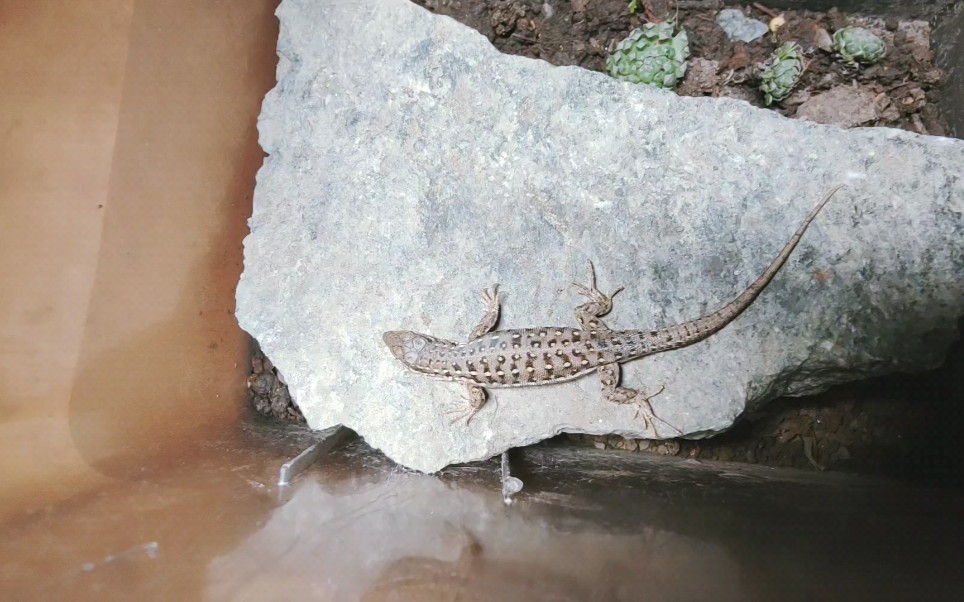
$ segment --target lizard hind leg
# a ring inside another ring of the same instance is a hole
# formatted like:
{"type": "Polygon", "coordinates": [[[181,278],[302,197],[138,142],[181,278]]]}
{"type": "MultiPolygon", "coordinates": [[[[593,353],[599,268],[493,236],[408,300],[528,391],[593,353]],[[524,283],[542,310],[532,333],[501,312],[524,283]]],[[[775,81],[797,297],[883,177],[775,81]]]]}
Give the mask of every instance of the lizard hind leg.
{"type": "Polygon", "coordinates": [[[615,363],[601,365],[597,370],[599,375],[603,395],[607,401],[623,404],[635,404],[637,409],[635,418],[641,415],[645,428],[652,428],[657,437],[662,438],[655,424],[655,420],[669,427],[679,435],[683,435],[681,430],[656,415],[649,400],[660,394],[666,389],[664,384],[656,393],[649,395],[642,394],[638,390],[619,386],[620,374],[620,365],[615,363]]]}
{"type": "Polygon", "coordinates": [[[487,398],[487,393],[483,387],[473,384],[466,383],[466,390],[467,396],[462,397],[459,403],[453,404],[451,408],[445,412],[449,416],[455,416],[449,423],[454,424],[465,418],[466,427],[476,413],[485,405],[487,398]]]}
{"type": "Polygon", "coordinates": [[[609,328],[598,318],[610,312],[612,308],[612,298],[624,288],[619,286],[611,295],[606,295],[597,289],[596,278],[593,265],[590,260],[588,270],[588,284],[584,285],[576,282],[571,283],[578,292],[588,298],[587,302],[578,306],[575,311],[576,317],[583,330],[594,332],[608,332],[609,328]]]}
{"type": "Polygon", "coordinates": [[[491,331],[498,323],[500,312],[501,295],[498,289],[498,284],[494,284],[490,289],[483,289],[481,299],[486,308],[486,312],[480,321],[471,332],[469,336],[469,340],[473,340],[491,331]]]}

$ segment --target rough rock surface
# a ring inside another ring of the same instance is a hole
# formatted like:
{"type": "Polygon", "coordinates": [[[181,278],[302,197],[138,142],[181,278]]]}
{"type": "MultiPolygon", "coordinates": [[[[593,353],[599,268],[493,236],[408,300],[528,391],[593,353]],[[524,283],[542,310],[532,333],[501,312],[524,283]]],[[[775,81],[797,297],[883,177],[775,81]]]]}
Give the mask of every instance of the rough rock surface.
{"type": "Polygon", "coordinates": [[[896,370],[913,371],[939,366],[964,308],[964,142],[883,129],[842,129],[782,117],[735,100],[683,97],[584,70],[499,54],[482,36],[446,17],[437,17],[404,0],[378,2],[286,0],[280,7],[279,83],[265,101],[259,127],[267,158],[259,176],[236,313],[286,379],[310,426],[320,429],[342,422],[403,465],[425,471],[485,457],[565,431],[653,438],[631,407],[604,402],[594,375],[555,386],[490,391],[490,402],[469,425],[451,425],[443,412],[464,394],[460,386],[407,372],[381,343],[382,331],[405,328],[455,340],[465,337],[483,313],[478,292],[497,281],[505,292],[502,326],[575,325],[572,308],[582,300],[566,284],[584,278],[587,259],[595,260],[603,291],[625,284],[607,321],[614,328],[654,328],[713,311],[736,295],[769,263],[808,211],[834,181],[848,184],[820,215],[787,265],[757,302],[731,325],[701,344],[624,365],[625,384],[665,392],[652,400],[657,414],[693,437],[726,430],[743,410],[784,394],[810,394],[839,382],[896,370]]]}

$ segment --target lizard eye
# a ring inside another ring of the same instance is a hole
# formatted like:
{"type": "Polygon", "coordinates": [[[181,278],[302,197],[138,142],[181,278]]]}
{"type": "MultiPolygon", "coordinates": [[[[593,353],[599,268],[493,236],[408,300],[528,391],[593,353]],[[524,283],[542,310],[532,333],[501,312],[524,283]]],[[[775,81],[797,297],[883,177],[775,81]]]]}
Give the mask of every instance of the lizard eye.
{"type": "Polygon", "coordinates": [[[412,338],[411,343],[412,348],[417,352],[422,350],[426,345],[427,341],[421,337],[416,336],[412,338]]]}

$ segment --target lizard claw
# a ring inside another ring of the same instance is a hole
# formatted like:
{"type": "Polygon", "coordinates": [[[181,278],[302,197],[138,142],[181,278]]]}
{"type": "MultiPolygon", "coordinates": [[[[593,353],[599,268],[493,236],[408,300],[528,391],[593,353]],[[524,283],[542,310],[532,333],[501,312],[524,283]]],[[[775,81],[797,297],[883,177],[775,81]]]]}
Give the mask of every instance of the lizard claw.
{"type": "Polygon", "coordinates": [[[469,340],[473,340],[492,330],[498,322],[500,311],[501,293],[498,289],[499,285],[496,283],[490,288],[483,289],[481,295],[481,300],[486,309],[486,313],[472,331],[469,336],[469,340]]]}
{"type": "Polygon", "coordinates": [[[487,288],[482,290],[482,303],[487,307],[494,305],[498,305],[500,300],[500,293],[498,289],[499,285],[498,283],[492,285],[491,289],[487,288]]]}
{"type": "Polygon", "coordinates": [[[581,307],[593,310],[593,315],[598,316],[605,315],[612,307],[612,298],[618,293],[624,289],[624,287],[619,287],[608,296],[600,291],[596,285],[596,276],[592,262],[590,260],[588,271],[588,286],[577,282],[570,283],[578,293],[588,298],[590,302],[581,307]]]}
{"type": "Polygon", "coordinates": [[[468,395],[461,396],[461,403],[452,405],[445,413],[447,416],[455,415],[455,418],[451,420],[450,424],[454,424],[465,417],[465,424],[467,427],[472,418],[484,407],[487,397],[484,389],[475,385],[468,385],[466,389],[468,395]]]}
{"type": "Polygon", "coordinates": [[[650,400],[665,391],[665,385],[661,385],[660,389],[656,393],[647,396],[640,394],[636,404],[636,412],[634,419],[639,417],[642,413],[643,423],[646,428],[652,428],[657,437],[661,437],[655,425],[654,420],[658,421],[667,426],[676,432],[678,436],[682,436],[683,432],[677,427],[661,418],[656,414],[651,405],[650,400]]]}
{"type": "Polygon", "coordinates": [[[593,296],[593,291],[596,291],[596,280],[593,263],[592,265],[591,259],[588,263],[588,286],[582,284],[574,281],[571,284],[577,291],[586,296],[592,298],[593,296]]]}
{"type": "Polygon", "coordinates": [[[470,405],[467,399],[463,397],[464,405],[457,405],[445,411],[446,416],[454,416],[448,424],[453,425],[465,418],[466,427],[468,425],[477,410],[470,405]]]}

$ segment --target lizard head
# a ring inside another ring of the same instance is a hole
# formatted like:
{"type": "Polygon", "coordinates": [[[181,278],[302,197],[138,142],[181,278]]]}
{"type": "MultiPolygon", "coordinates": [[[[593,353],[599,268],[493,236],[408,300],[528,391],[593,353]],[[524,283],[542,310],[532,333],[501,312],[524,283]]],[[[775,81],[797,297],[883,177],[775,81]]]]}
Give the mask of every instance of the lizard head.
{"type": "Polygon", "coordinates": [[[433,339],[424,335],[408,331],[390,331],[384,333],[383,340],[395,357],[410,367],[414,367],[418,361],[422,353],[433,339]]]}

